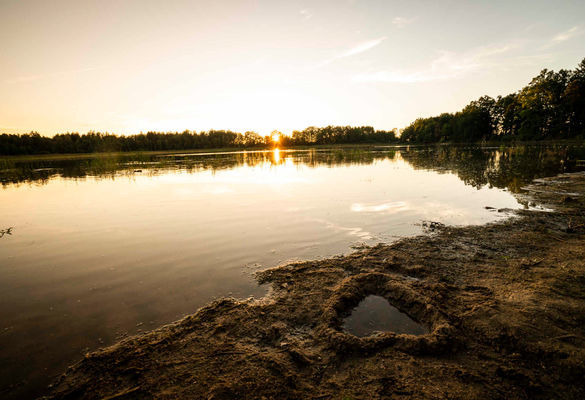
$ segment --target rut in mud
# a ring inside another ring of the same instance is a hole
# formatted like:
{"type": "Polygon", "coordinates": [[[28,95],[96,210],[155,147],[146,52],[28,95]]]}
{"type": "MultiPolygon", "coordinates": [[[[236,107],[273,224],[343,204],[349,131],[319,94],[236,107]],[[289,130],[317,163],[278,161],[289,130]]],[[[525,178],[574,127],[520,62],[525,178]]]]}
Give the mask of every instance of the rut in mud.
{"type": "Polygon", "coordinates": [[[476,227],[433,227],[433,233],[358,251],[348,256],[285,265],[258,273],[258,281],[271,284],[271,293],[263,299],[221,299],[178,322],[90,354],[66,372],[52,388],[50,398],[124,398],[282,399],[463,398],[468,399],[585,398],[585,189],[585,174],[569,174],[536,182],[529,189],[533,200],[555,211],[522,211],[506,222],[476,227]],[[343,320],[366,296],[378,295],[428,329],[424,335],[399,334],[388,330],[359,338],[343,330],[343,320]]]}

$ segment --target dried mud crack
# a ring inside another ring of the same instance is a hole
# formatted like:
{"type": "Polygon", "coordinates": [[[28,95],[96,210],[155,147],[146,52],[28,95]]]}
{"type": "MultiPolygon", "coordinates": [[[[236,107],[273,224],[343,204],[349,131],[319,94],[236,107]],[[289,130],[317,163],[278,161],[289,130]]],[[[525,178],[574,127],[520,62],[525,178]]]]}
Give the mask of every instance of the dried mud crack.
{"type": "Polygon", "coordinates": [[[219,300],[178,322],[90,354],[66,372],[51,388],[50,399],[98,398],[103,399],[174,398],[213,399],[365,399],[388,398],[465,399],[585,398],[585,174],[569,174],[537,181],[527,189],[532,200],[554,211],[522,211],[504,222],[476,227],[434,227],[434,233],[361,250],[346,256],[326,260],[302,262],[259,272],[258,281],[272,284],[270,294],[261,300],[219,300]],[[430,329],[427,335],[415,336],[386,332],[359,339],[341,330],[342,317],[365,296],[372,294],[380,295],[430,329]]]}

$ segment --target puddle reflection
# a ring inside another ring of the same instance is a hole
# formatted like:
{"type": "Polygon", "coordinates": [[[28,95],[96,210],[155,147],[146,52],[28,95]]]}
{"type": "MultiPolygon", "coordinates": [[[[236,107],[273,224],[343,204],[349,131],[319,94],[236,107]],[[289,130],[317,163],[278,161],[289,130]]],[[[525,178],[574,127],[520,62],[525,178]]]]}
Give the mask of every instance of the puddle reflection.
{"type": "Polygon", "coordinates": [[[377,332],[393,332],[397,334],[401,334],[422,335],[428,333],[428,329],[410,318],[407,314],[403,313],[395,307],[391,306],[385,298],[375,295],[369,295],[361,301],[357,307],[353,309],[350,315],[344,319],[343,326],[344,330],[358,337],[364,337],[369,336],[377,332]]]}

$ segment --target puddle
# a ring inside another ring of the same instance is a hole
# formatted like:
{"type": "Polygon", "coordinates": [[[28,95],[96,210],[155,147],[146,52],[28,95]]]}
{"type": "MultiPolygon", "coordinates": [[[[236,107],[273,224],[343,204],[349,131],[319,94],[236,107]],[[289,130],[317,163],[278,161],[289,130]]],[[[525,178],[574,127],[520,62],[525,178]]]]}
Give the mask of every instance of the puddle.
{"type": "Polygon", "coordinates": [[[423,326],[412,319],[407,315],[391,305],[385,298],[375,295],[370,295],[361,301],[358,306],[353,309],[351,314],[344,319],[343,330],[358,337],[368,336],[376,332],[385,332],[389,331],[401,334],[422,335],[428,333],[428,329],[423,326]]]}

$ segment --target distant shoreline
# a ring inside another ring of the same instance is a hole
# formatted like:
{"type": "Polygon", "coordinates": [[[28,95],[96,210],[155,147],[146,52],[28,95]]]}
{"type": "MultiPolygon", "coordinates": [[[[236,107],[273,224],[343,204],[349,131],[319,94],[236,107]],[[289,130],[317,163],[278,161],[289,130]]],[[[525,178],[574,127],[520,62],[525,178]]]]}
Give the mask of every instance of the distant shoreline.
{"type": "Polygon", "coordinates": [[[247,152],[263,152],[272,151],[276,149],[283,151],[306,150],[317,148],[322,149],[371,148],[387,147],[391,148],[412,147],[460,146],[478,146],[482,147],[505,146],[532,145],[579,145],[583,144],[583,140],[573,139],[559,139],[554,140],[512,141],[461,142],[423,143],[367,143],[345,144],[324,144],[302,145],[282,147],[267,146],[263,147],[246,147],[248,148],[234,147],[213,148],[205,149],[187,149],[167,150],[145,151],[124,151],[102,152],[72,153],[28,154],[22,155],[0,155],[0,160],[68,160],[107,157],[143,155],[191,154],[195,155],[199,154],[228,152],[230,153],[247,152]]]}
{"type": "Polygon", "coordinates": [[[309,145],[282,147],[267,146],[263,147],[249,147],[245,148],[237,147],[232,147],[201,149],[187,149],[167,150],[145,151],[124,151],[102,152],[74,153],[29,154],[25,155],[0,155],[0,160],[4,159],[17,160],[33,159],[36,160],[45,159],[49,160],[54,159],[76,159],[140,155],[158,155],[175,154],[179,153],[184,154],[198,154],[227,152],[231,153],[246,152],[263,152],[272,151],[277,149],[282,151],[295,150],[305,150],[313,148],[329,148],[333,149],[338,148],[353,148],[357,147],[364,148],[378,147],[382,146],[387,147],[403,147],[409,144],[370,143],[366,144],[362,143],[360,144],[309,145]]]}

